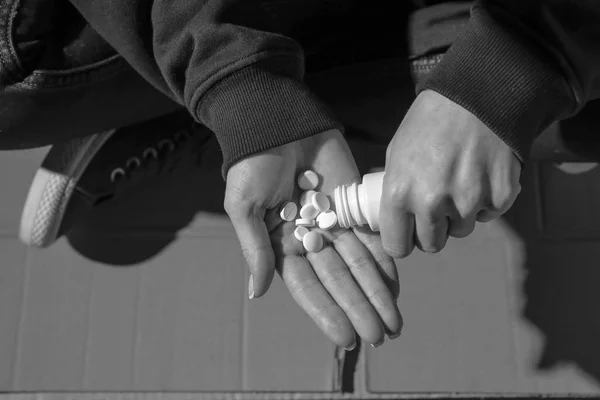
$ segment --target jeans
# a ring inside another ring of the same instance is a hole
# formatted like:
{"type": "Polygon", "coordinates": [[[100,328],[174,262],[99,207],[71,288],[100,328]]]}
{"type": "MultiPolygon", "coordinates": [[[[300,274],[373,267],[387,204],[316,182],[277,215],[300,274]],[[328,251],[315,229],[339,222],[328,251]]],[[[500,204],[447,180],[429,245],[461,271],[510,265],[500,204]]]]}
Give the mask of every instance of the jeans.
{"type": "Polygon", "coordinates": [[[68,2],[56,2],[56,9],[43,11],[39,19],[47,22],[48,34],[44,35],[45,24],[34,25],[23,22],[21,27],[14,14],[35,1],[25,0],[0,0],[0,105],[0,150],[38,147],[105,130],[129,125],[176,110],[181,107],[156,90],[143,79],[98,35],[85,25],[68,2]],[[83,27],[72,42],[59,35],[61,23],[76,27],[83,27]],[[56,44],[58,40],[62,41],[60,47],[56,44]]]}

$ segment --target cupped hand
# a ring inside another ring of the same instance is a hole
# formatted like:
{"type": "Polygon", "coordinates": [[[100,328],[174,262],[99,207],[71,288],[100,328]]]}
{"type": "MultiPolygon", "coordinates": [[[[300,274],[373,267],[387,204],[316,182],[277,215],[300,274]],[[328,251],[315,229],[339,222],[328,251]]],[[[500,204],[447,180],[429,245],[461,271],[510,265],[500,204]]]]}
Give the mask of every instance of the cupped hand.
{"type": "Polygon", "coordinates": [[[232,221],[251,274],[248,288],[251,297],[260,297],[267,291],[276,269],[280,275],[296,302],[334,343],[345,348],[352,348],[355,343],[355,332],[368,343],[378,345],[383,343],[386,332],[391,338],[399,335],[403,323],[396,302],[399,287],[397,273],[394,262],[384,251],[378,234],[359,229],[348,230],[337,227],[327,231],[316,229],[324,236],[325,244],[319,252],[307,254],[301,242],[294,237],[295,222],[284,222],[279,215],[280,207],[288,201],[297,202],[301,193],[296,184],[296,174],[308,169],[315,171],[321,179],[318,190],[330,196],[336,186],[360,180],[360,176],[354,160],[345,140],[339,131],[332,130],[249,157],[232,166],[228,172],[225,200],[225,208],[232,221]]]}
{"type": "Polygon", "coordinates": [[[434,91],[427,90],[420,93],[412,105],[387,149],[384,183],[380,209],[381,235],[384,246],[389,255],[396,258],[407,257],[416,246],[426,252],[437,252],[445,247],[448,236],[465,237],[472,233],[477,221],[486,222],[497,218],[510,208],[521,189],[519,181],[521,164],[509,147],[475,116],[462,107],[434,91]]]}

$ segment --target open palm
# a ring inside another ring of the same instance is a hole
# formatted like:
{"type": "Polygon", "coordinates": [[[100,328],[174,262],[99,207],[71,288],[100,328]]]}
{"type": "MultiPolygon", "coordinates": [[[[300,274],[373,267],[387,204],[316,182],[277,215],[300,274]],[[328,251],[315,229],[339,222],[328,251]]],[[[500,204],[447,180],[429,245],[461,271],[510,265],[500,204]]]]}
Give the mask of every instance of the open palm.
{"type": "Polygon", "coordinates": [[[282,221],[279,217],[279,207],[289,200],[297,202],[301,193],[295,182],[296,175],[302,170],[311,169],[320,176],[319,191],[330,196],[336,186],[360,180],[360,175],[347,144],[339,131],[332,130],[252,156],[236,164],[228,171],[225,207],[234,225],[252,275],[249,290],[256,297],[263,295],[268,289],[275,270],[279,273],[295,300],[333,342],[342,347],[351,348],[355,342],[355,333],[371,344],[381,344],[386,333],[393,338],[400,333],[402,322],[396,303],[399,285],[394,261],[384,252],[378,235],[362,229],[348,230],[337,227],[327,231],[319,231],[325,237],[326,245],[318,253],[307,253],[300,242],[293,235],[295,223],[282,221]]]}

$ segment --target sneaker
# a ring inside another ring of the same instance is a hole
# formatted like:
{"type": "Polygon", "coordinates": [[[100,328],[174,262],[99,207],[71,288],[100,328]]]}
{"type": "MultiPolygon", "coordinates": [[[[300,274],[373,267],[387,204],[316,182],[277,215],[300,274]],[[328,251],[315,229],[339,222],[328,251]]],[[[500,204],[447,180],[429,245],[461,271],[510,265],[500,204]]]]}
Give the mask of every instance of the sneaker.
{"type": "Polygon", "coordinates": [[[33,179],[22,213],[20,227],[20,240],[27,245],[43,248],[48,246],[67,233],[78,220],[94,207],[119,198],[121,194],[143,183],[149,183],[166,174],[207,166],[208,158],[220,155],[214,136],[207,128],[194,122],[187,115],[176,113],[131,126],[72,140],[52,147],[33,179]],[[208,157],[201,157],[210,149],[214,149],[208,157]]]}

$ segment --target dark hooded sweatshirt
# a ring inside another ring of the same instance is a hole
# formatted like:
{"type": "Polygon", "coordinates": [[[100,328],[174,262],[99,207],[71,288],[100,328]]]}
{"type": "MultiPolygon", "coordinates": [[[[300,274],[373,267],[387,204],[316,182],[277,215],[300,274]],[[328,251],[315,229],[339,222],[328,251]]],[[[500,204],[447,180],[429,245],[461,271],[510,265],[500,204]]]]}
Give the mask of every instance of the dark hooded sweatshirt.
{"type": "MultiPolygon", "coordinates": [[[[366,37],[376,47],[389,42],[389,34],[402,19],[397,5],[409,2],[334,0],[71,0],[75,7],[98,33],[125,58],[132,67],[155,87],[187,108],[193,117],[216,133],[223,152],[225,173],[234,162],[254,153],[341,126],[336,118],[303,82],[307,35],[324,35],[315,27],[326,25],[344,30],[358,41],[366,37]]],[[[577,113],[588,101],[597,97],[600,90],[600,0],[484,0],[464,5],[471,10],[468,24],[452,44],[442,62],[417,90],[432,89],[468,109],[510,146],[522,161],[526,159],[533,140],[549,124],[577,113]]],[[[414,11],[425,6],[424,1],[414,1],[414,11]]],[[[443,47],[444,43],[435,43],[432,47],[443,47]]]]}

